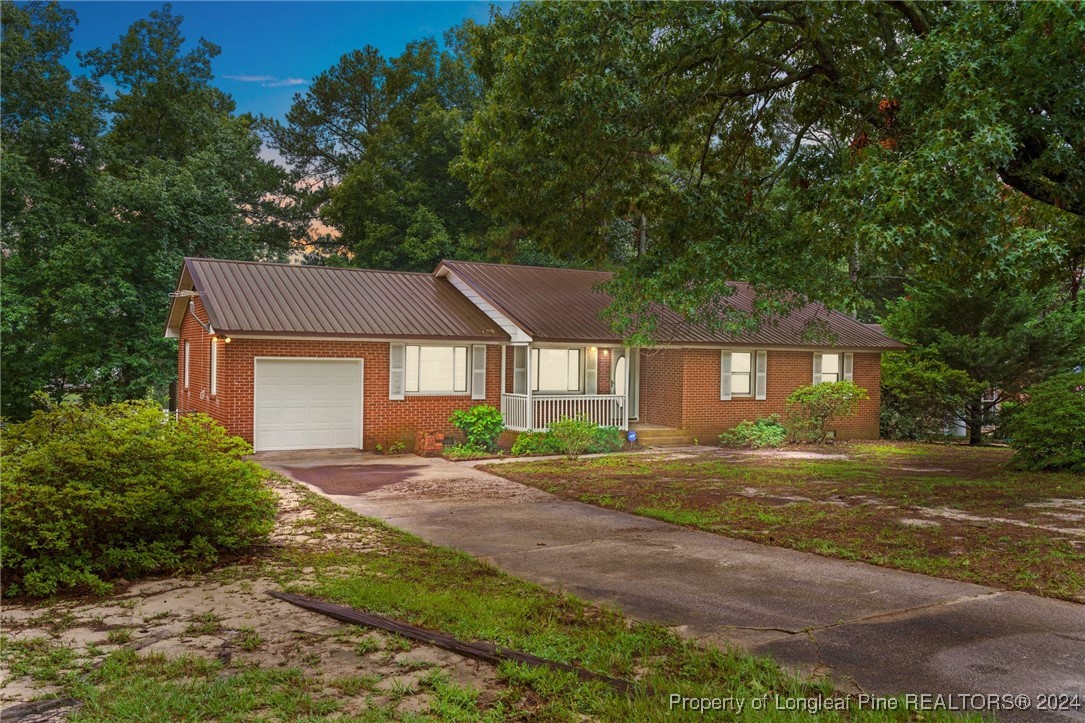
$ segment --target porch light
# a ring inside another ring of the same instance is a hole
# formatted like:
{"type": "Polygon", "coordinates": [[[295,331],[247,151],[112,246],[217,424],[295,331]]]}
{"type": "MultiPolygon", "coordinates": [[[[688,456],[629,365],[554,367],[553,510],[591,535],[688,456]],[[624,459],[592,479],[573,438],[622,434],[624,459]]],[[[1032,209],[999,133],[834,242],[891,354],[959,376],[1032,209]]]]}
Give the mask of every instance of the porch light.
{"type": "Polygon", "coordinates": [[[227,336],[223,338],[223,342],[227,344],[231,342],[233,340],[229,337],[227,336]]]}

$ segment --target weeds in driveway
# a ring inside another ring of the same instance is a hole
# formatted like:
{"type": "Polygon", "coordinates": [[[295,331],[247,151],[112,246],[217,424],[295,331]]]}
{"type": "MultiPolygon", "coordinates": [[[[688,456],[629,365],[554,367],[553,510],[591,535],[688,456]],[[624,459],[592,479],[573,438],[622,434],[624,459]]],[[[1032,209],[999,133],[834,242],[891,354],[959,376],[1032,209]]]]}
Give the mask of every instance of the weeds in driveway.
{"type": "Polygon", "coordinates": [[[490,466],[487,471],[569,498],[743,539],[850,560],[1077,601],[1085,601],[1085,474],[1023,472],[1009,468],[1009,449],[883,442],[834,445],[829,451],[848,458],[797,459],[719,451],[691,459],[647,455],[601,458],[576,462],[553,460],[490,466]]]}

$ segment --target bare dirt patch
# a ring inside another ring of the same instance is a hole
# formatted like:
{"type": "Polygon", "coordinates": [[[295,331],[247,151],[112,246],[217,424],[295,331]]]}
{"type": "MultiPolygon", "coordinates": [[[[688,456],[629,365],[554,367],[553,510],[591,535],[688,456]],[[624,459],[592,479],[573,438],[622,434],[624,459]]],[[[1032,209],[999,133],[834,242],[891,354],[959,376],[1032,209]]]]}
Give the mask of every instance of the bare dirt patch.
{"type": "Polygon", "coordinates": [[[419,682],[426,676],[442,675],[443,679],[493,699],[504,689],[493,667],[385,633],[340,623],[267,596],[265,591],[282,588],[285,582],[306,583],[319,573],[312,568],[292,569],[286,559],[295,548],[390,553],[378,527],[366,534],[353,529],[331,534],[318,523],[318,513],[301,503],[299,491],[285,485],[275,485],[281,497],[280,512],[270,548],[251,559],[204,575],[150,580],[126,586],[115,596],[98,599],[70,599],[48,603],[7,603],[1,612],[5,652],[0,670],[0,703],[5,707],[62,694],[63,675],[86,677],[111,654],[126,648],[142,656],[194,656],[223,664],[222,676],[240,675],[254,669],[300,669],[314,696],[335,700],[338,712],[349,716],[378,711],[397,714],[429,709],[432,690],[419,682]],[[55,675],[46,666],[46,653],[70,663],[55,675]]]}

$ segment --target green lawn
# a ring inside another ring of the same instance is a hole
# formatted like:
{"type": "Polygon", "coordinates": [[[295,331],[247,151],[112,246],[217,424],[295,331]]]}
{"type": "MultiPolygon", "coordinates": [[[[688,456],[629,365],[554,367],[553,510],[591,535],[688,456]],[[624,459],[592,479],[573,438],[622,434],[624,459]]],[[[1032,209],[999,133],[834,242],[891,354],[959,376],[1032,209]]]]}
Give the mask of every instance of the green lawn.
{"type": "MultiPolygon", "coordinates": [[[[346,626],[324,641],[323,653],[303,647],[294,656],[269,655],[257,662],[241,653],[271,645],[252,629],[226,630],[223,620],[212,612],[173,621],[181,645],[190,637],[234,635],[234,659],[220,660],[206,649],[171,655],[134,649],[153,624],[170,617],[167,611],[144,619],[145,624],[109,632],[109,649],[65,643],[64,632],[88,625],[84,600],[71,609],[64,600],[48,602],[3,642],[3,665],[14,674],[53,685],[51,695],[73,697],[83,702],[72,721],[273,720],[535,720],[539,721],[701,719],[701,711],[668,711],[668,696],[816,698],[835,694],[830,683],[787,675],[770,659],[700,646],[660,626],[632,622],[618,613],[520,580],[464,554],[437,547],[374,520],[363,518],[281,479],[275,486],[290,490],[299,501],[300,514],[289,527],[290,537],[250,558],[198,578],[234,589],[270,579],[275,587],[378,613],[469,640],[485,640],[639,683],[642,693],[629,698],[601,682],[584,682],[570,674],[506,663],[497,668],[495,683],[484,690],[451,678],[442,666],[424,667],[413,683],[399,683],[367,671],[364,663],[379,655],[385,666],[403,665],[401,654],[421,646],[404,639],[346,626]],[[318,672],[321,658],[350,656],[352,673],[329,680],[318,672]],[[425,695],[422,709],[403,710],[400,702],[419,699],[419,687],[425,695]]],[[[824,714],[827,719],[930,720],[949,716],[897,712],[889,714],[855,710],[844,714],[824,714]]],[[[767,710],[759,719],[791,720],[804,717],[793,712],[767,710]]],[[[288,623],[269,625],[262,619],[264,633],[289,635],[288,623]]],[[[134,608],[139,602],[120,596],[101,605],[134,608]]]]}
{"type": "Polygon", "coordinates": [[[679,460],[662,455],[622,455],[578,461],[557,460],[490,465],[488,471],[569,498],[743,539],[852,560],[1071,600],[1085,601],[1085,475],[1018,472],[1007,467],[1010,451],[1002,448],[879,442],[842,444],[812,450],[827,454],[845,454],[847,458],[798,459],[721,450],[679,460]]]}

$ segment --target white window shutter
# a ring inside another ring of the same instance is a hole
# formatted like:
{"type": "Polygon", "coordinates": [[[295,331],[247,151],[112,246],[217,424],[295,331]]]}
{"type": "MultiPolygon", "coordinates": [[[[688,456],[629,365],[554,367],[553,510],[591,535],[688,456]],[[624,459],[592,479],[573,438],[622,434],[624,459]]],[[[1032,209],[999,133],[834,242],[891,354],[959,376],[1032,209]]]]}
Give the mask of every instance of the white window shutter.
{"type": "Polygon", "coordinates": [[[514,367],[513,394],[527,394],[527,372],[526,368],[527,356],[527,347],[521,346],[513,347],[514,354],[513,369],[514,367]]]}
{"type": "Polygon", "coordinates": [[[585,394],[592,395],[597,394],[598,386],[597,380],[598,376],[598,349],[595,347],[589,347],[585,355],[585,371],[584,375],[585,381],[585,394]]]}
{"type": "Polygon", "coordinates": [[[765,400],[767,387],[767,351],[756,351],[755,356],[756,361],[755,368],[756,372],[755,385],[755,400],[765,400]]]}
{"type": "Polygon", "coordinates": [[[405,345],[401,344],[391,343],[390,349],[389,390],[389,400],[400,400],[404,399],[405,384],[405,345]]]}
{"type": "Polygon", "coordinates": [[[721,377],[720,400],[731,400],[731,352],[727,351],[721,351],[721,377]]]}
{"type": "Polygon", "coordinates": [[[487,349],[486,345],[474,345],[472,355],[471,395],[472,399],[486,399],[486,377],[487,349]]]}
{"type": "Polygon", "coordinates": [[[842,356],[842,379],[849,381],[853,381],[853,353],[849,352],[845,352],[842,356]]]}
{"type": "Polygon", "coordinates": [[[210,393],[212,396],[217,395],[217,374],[218,366],[217,351],[218,347],[216,338],[212,338],[210,344],[210,393]]]}
{"type": "Polygon", "coordinates": [[[820,353],[813,353],[813,369],[812,384],[817,384],[821,382],[822,356],[820,353]]]}

